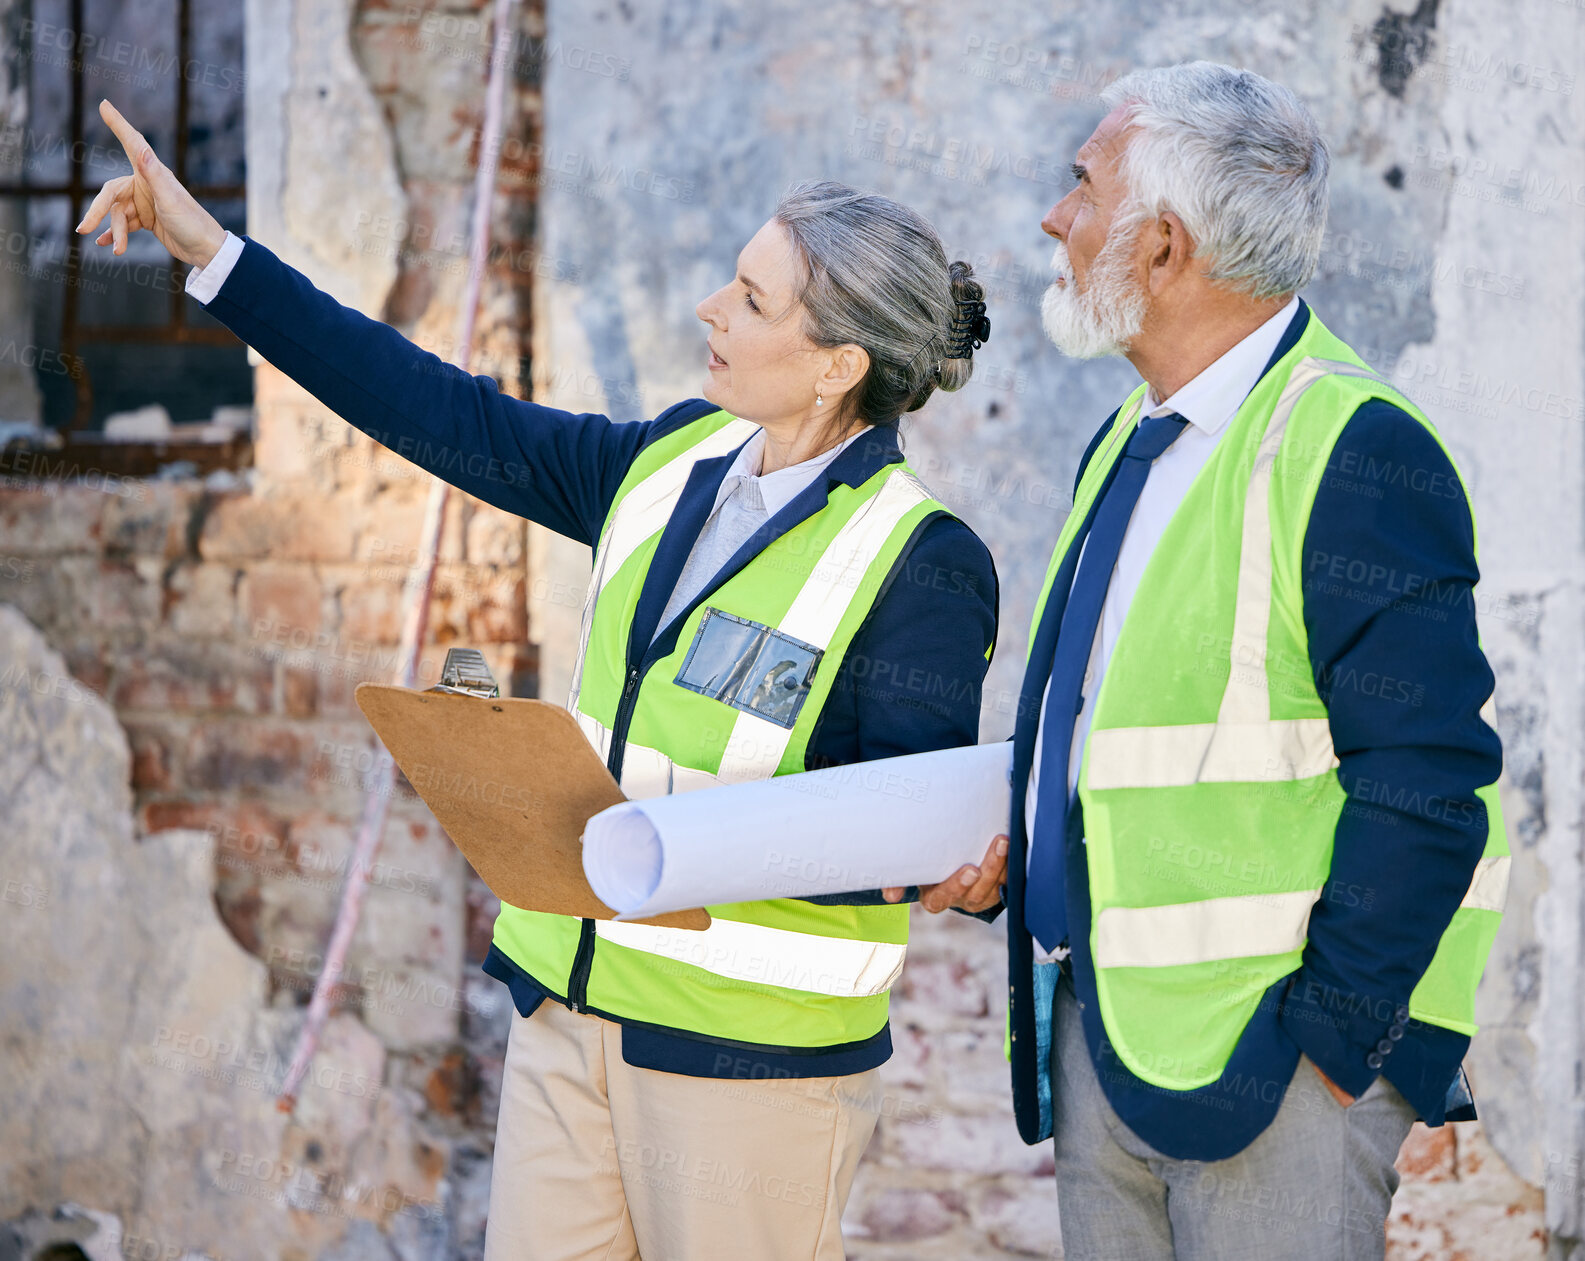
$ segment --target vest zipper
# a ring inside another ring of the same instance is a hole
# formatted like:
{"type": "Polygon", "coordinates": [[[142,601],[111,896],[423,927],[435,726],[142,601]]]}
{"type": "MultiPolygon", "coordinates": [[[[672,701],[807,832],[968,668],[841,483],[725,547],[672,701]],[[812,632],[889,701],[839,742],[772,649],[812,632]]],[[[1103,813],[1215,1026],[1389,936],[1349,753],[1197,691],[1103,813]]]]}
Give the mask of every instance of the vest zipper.
{"type": "Polygon", "coordinates": [[[580,1013],[586,1011],[588,980],[595,942],[595,920],[585,917],[581,922],[580,936],[568,984],[568,1002],[572,1011],[580,1013]]]}
{"type": "MultiPolygon", "coordinates": [[[[612,737],[607,762],[612,777],[620,782],[627,733],[636,701],[636,695],[643,671],[640,667],[629,667],[612,730],[612,737]]],[[[568,1004],[574,1012],[586,1011],[588,981],[596,942],[595,921],[585,917],[581,923],[580,936],[567,986],[568,1004]]]]}
{"type": "Polygon", "coordinates": [[[613,777],[620,783],[628,730],[636,703],[636,695],[643,671],[648,667],[630,666],[613,724],[610,750],[608,756],[608,768],[613,777]]]}

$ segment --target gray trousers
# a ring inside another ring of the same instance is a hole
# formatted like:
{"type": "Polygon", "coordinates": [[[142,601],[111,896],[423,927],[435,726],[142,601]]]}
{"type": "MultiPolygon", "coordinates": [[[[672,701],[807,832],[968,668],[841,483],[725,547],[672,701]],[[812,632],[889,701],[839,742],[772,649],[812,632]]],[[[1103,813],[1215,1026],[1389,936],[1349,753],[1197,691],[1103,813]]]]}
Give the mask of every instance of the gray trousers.
{"type": "Polygon", "coordinates": [[[1207,1163],[1166,1157],[1131,1133],[1105,1099],[1090,1058],[1072,985],[1063,977],[1055,994],[1056,1038],[1052,1068],[1055,1164],[1064,1257],[1070,1261],[1378,1261],[1384,1254],[1384,1224],[1399,1180],[1393,1164],[1416,1115],[1392,1084],[1380,1077],[1346,1110],[1328,1092],[1308,1058],[1302,1057],[1273,1123],[1250,1146],[1231,1158],[1207,1163]]]}

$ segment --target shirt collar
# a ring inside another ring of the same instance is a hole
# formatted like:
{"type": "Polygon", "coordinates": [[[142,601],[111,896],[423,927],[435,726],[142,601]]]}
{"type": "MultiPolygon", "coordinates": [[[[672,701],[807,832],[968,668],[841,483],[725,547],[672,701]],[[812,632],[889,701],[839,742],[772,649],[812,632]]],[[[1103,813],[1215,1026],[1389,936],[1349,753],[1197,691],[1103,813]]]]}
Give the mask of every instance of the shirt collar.
{"type": "Polygon", "coordinates": [[[1162,403],[1156,401],[1153,389],[1148,389],[1144,407],[1148,416],[1176,412],[1196,428],[1214,436],[1225,427],[1259,381],[1267,364],[1299,306],[1299,299],[1295,295],[1281,310],[1236,344],[1162,403]]]}
{"type": "Polygon", "coordinates": [[[857,438],[867,431],[861,429],[836,446],[806,461],[765,474],[757,472],[762,466],[765,441],[764,429],[758,429],[739,450],[737,456],[725,474],[716,495],[712,513],[743,481],[756,483],[768,518],[774,516],[821,473],[857,438]]]}

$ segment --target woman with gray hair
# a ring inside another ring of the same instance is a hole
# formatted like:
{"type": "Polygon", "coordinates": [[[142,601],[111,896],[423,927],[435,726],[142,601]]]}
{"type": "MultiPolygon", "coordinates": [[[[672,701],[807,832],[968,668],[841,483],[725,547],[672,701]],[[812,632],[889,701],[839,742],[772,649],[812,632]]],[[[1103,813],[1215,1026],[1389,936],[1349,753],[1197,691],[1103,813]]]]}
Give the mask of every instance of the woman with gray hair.
{"type": "MultiPolygon", "coordinates": [[[[989,334],[981,289],[920,216],[893,201],[828,182],[795,187],[739,254],[734,277],[696,307],[707,331],[703,397],[676,404],[652,421],[622,424],[515,400],[327,296],[259,243],[225,234],[108,102],[100,110],[128,151],[134,173],[107,183],[78,227],[122,253],[129,233],[145,227],[192,269],[187,287],[222,323],[354,426],[465,491],[591,546],[595,558],[570,709],[630,798],[975,743],[981,686],[996,635],[998,585],[988,550],[910,472],[899,449],[898,417],[969,381],[973,351],[989,334]]],[[[775,899],[713,907],[706,932],[501,909],[485,970],[508,985],[516,1008],[504,1066],[486,1253],[489,1258],[840,1258],[840,1218],[856,1167],[883,1105],[876,1069],[891,1053],[886,1002],[906,950],[908,908],[878,891],[819,899],[775,899]]],[[[964,885],[995,884],[1000,838],[964,885]]]]}

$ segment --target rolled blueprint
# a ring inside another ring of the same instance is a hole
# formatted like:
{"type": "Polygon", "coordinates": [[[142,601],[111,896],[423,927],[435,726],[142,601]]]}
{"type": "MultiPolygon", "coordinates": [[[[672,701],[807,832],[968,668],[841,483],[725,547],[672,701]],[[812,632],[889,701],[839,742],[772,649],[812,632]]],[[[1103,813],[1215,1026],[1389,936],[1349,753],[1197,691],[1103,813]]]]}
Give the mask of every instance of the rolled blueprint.
{"type": "Polygon", "coordinates": [[[967,863],[980,863],[993,837],[1009,829],[1011,742],[1005,742],[880,760],[622,803],[590,817],[583,838],[583,868],[593,892],[622,918],[643,918],[675,910],[780,897],[806,897],[939,882],[967,863]]]}

